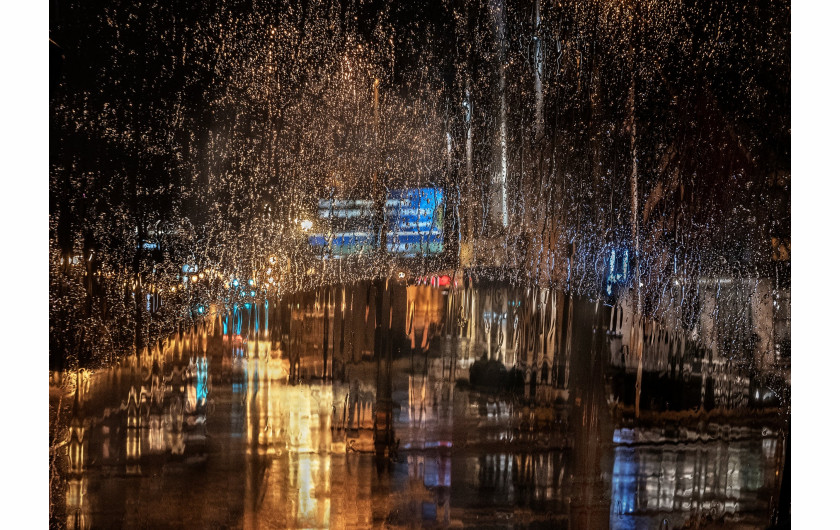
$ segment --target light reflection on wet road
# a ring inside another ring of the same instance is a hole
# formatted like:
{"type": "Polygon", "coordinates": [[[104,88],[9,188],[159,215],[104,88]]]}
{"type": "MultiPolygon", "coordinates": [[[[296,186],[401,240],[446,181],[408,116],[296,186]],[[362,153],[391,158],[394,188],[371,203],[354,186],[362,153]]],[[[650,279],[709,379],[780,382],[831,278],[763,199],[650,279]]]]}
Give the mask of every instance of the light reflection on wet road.
{"type": "MultiPolygon", "coordinates": [[[[599,386],[578,369],[577,340],[564,333],[556,342],[568,341],[572,355],[526,349],[527,355],[553,363],[546,377],[496,385],[494,393],[469,369],[490,343],[490,355],[519,367],[516,329],[508,339],[488,327],[484,344],[467,331],[447,332],[449,298],[424,292],[425,301],[408,291],[402,301],[417,318],[407,326],[390,364],[390,387],[384,400],[376,379],[384,372],[371,355],[370,323],[354,312],[344,316],[315,307],[274,320],[267,313],[249,339],[220,333],[218,325],[190,331],[113,369],[65,375],[72,391],[63,399],[61,422],[68,435],[60,450],[53,522],[71,528],[282,528],[460,526],[466,527],[655,528],[722,522],[763,529],[768,523],[785,459],[777,428],[711,416],[692,424],[690,410],[671,423],[651,420],[651,410],[636,423],[628,422],[618,405],[608,408],[610,378],[599,386]],[[325,366],[322,345],[329,344],[329,362],[325,366]],[[286,353],[290,343],[299,353],[286,353]]],[[[616,371],[607,346],[592,362],[607,375],[616,371]]],[[[55,402],[60,389],[51,386],[51,400],[55,402]]],[[[671,404],[687,399],[672,395],[671,404]]]]}

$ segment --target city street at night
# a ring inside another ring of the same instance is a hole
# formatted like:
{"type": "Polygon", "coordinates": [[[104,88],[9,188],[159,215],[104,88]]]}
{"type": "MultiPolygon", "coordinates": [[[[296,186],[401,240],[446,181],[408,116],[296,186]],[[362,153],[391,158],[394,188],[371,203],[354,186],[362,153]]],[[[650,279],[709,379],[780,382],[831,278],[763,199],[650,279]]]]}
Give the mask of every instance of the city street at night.
{"type": "MultiPolygon", "coordinates": [[[[791,6],[789,0],[674,0],[549,2],[545,0],[344,0],[167,2],[50,1],[49,6],[49,527],[54,528],[561,528],[566,529],[791,528],[791,358],[830,356],[821,348],[791,353],[791,6]]],[[[834,259],[820,257],[821,280],[829,291],[834,259]]]]}

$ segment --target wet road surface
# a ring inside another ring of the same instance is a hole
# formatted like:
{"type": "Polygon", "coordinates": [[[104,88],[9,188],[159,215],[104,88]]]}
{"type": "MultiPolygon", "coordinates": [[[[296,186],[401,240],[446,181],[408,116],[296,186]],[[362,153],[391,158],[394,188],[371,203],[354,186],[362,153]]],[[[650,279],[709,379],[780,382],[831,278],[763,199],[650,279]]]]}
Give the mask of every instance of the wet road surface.
{"type": "Polygon", "coordinates": [[[370,326],[355,313],[345,316],[313,307],[274,322],[268,309],[258,323],[251,314],[234,334],[234,321],[221,317],[209,325],[193,328],[110,369],[51,375],[51,423],[55,425],[51,523],[70,528],[357,528],[382,527],[559,528],[676,528],[694,526],[766,528],[778,499],[784,463],[783,423],[765,409],[714,406],[708,410],[693,407],[695,401],[728,402],[752,398],[711,372],[708,384],[694,385],[695,396],[660,388],[636,420],[632,415],[632,392],[623,398],[627,370],[606,343],[588,337],[583,346],[570,337],[571,353],[565,360],[555,356],[547,378],[515,377],[518,351],[493,351],[494,331],[487,326],[488,341],[446,331],[447,297],[431,292],[409,292],[403,300],[414,320],[392,338],[391,355],[385,360],[372,354],[370,326]],[[488,344],[495,354],[509,379],[487,378],[474,367],[488,344]],[[328,343],[328,364],[321,348],[328,343]]]}

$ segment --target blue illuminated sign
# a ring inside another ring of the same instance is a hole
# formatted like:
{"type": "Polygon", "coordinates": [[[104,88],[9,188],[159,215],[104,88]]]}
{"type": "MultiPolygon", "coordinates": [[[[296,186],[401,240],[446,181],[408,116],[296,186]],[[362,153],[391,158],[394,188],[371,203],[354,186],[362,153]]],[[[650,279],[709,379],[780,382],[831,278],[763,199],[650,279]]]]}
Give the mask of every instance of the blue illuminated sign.
{"type": "Polygon", "coordinates": [[[629,250],[625,248],[610,248],[608,252],[606,260],[606,271],[604,281],[604,287],[607,297],[612,298],[618,295],[618,291],[622,285],[626,285],[629,279],[630,263],[630,257],[629,250]]]}
{"type": "MultiPolygon", "coordinates": [[[[386,226],[386,252],[407,257],[440,253],[443,248],[442,221],[443,213],[443,193],[441,189],[428,187],[396,190],[389,190],[385,206],[386,226]]],[[[319,218],[329,222],[333,232],[313,234],[309,239],[310,245],[328,250],[327,254],[337,256],[371,252],[377,245],[373,222],[373,202],[369,200],[338,200],[324,199],[319,201],[319,218]]]]}

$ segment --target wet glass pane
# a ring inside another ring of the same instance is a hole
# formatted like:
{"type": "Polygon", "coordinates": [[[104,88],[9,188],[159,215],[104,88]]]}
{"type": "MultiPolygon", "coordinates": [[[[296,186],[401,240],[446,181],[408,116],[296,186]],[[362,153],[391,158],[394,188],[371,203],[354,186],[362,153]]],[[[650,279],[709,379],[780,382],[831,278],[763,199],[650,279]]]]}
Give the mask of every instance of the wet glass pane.
{"type": "Polygon", "coordinates": [[[70,1],[50,7],[50,524],[62,528],[365,528],[369,527],[580,528],[785,527],[790,517],[791,216],[790,211],[790,2],[732,2],[360,1],[279,2],[226,0],[212,3],[70,1]]]}

